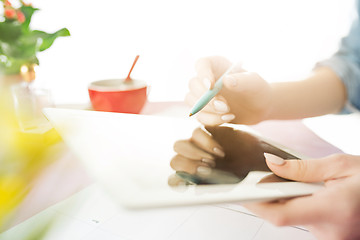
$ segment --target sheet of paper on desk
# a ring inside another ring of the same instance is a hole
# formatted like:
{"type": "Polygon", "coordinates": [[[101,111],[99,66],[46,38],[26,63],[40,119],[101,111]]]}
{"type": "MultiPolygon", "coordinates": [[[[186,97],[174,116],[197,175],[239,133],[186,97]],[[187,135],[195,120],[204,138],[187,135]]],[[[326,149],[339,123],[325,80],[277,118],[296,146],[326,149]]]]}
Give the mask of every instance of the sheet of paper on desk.
{"type": "Polygon", "coordinates": [[[53,221],[51,226],[41,240],[96,240],[100,239],[113,240],[134,240],[145,239],[168,240],[199,239],[216,240],[220,239],[233,240],[237,239],[246,240],[305,240],[315,239],[308,231],[295,227],[276,227],[255,216],[239,205],[233,204],[209,205],[186,207],[169,208],[135,211],[131,211],[120,208],[99,185],[94,184],[69,198],[53,206],[15,227],[0,235],[0,240],[26,239],[34,229],[40,229],[44,223],[53,221]]]}
{"type": "Polygon", "coordinates": [[[94,176],[112,195],[120,205],[131,208],[163,207],[168,206],[241,201],[253,201],[266,200],[310,194],[322,187],[317,184],[309,184],[297,182],[275,182],[259,184],[260,180],[272,173],[261,171],[251,171],[243,181],[237,184],[217,184],[201,186],[199,185],[174,188],[168,184],[168,179],[174,172],[170,167],[169,162],[174,155],[173,146],[176,140],[189,138],[193,130],[200,125],[194,120],[164,117],[88,111],[61,109],[46,109],[45,113],[49,119],[69,146],[94,176]]]}
{"type": "Polygon", "coordinates": [[[360,113],[352,113],[354,114],[342,115],[329,115],[318,117],[306,119],[304,120],[304,124],[322,138],[343,151],[349,154],[360,155],[359,141],[360,131],[360,113]]]}

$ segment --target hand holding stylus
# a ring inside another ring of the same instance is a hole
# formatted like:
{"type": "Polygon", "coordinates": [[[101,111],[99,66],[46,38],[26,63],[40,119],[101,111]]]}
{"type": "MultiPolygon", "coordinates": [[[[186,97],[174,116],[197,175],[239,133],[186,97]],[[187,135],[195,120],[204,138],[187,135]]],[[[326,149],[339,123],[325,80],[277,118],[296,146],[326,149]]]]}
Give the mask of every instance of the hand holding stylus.
{"type": "Polygon", "coordinates": [[[223,78],[227,76],[235,66],[235,64],[234,64],[226,70],[215,83],[213,87],[204,93],[199,100],[194,106],[191,111],[189,115],[190,117],[193,115],[194,115],[206,106],[219,92],[222,88],[223,84],[223,78]]]}
{"type": "Polygon", "coordinates": [[[248,72],[240,68],[236,65],[231,68],[232,64],[225,58],[216,56],[203,58],[198,61],[196,65],[196,70],[197,74],[194,78],[190,80],[189,87],[189,92],[186,97],[185,101],[193,108],[205,94],[205,96],[198,106],[206,105],[195,115],[199,121],[205,125],[219,125],[226,122],[248,124],[255,124],[265,119],[270,107],[270,85],[257,74],[248,72]],[[212,99],[207,104],[206,103],[208,99],[212,99]],[[216,82],[220,79],[222,82],[216,82]],[[232,71],[226,72],[230,69],[232,71]],[[209,92],[212,85],[213,87],[209,92]]]}

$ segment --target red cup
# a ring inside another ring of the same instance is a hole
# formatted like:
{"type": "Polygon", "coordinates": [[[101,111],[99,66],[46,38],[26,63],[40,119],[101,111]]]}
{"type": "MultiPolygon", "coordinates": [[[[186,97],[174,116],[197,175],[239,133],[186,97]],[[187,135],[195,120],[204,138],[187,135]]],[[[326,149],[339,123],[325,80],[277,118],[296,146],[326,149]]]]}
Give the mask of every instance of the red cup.
{"type": "Polygon", "coordinates": [[[142,109],[147,99],[147,84],[142,81],[132,79],[131,81],[125,81],[125,79],[110,79],[106,80],[102,80],[93,82],[89,85],[88,90],[90,99],[94,110],[99,111],[117,112],[138,114],[142,109]]]}

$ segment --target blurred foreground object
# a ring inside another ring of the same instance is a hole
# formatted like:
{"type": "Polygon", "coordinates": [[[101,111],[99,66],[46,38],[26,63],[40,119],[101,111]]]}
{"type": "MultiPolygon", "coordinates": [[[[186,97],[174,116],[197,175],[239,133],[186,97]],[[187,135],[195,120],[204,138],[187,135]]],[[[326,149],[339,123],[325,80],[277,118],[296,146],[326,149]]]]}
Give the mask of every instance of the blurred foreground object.
{"type": "Polygon", "coordinates": [[[17,208],[30,190],[32,186],[33,182],[45,167],[54,160],[52,156],[49,156],[49,151],[52,155],[56,155],[53,146],[61,139],[54,129],[51,129],[41,133],[28,131],[22,131],[12,105],[3,97],[9,95],[4,88],[0,89],[0,153],[0,232],[6,229],[16,215],[17,208]]]}

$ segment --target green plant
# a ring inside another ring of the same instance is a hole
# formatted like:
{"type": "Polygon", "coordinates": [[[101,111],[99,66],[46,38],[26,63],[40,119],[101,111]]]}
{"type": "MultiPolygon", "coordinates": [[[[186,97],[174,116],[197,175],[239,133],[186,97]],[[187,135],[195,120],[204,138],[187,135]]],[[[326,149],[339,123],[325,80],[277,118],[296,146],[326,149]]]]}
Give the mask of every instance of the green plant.
{"type": "Polygon", "coordinates": [[[0,74],[18,74],[22,65],[27,64],[39,64],[39,61],[37,57],[37,53],[48,49],[53,43],[57,37],[66,36],[70,36],[68,29],[63,28],[53,33],[47,33],[43,31],[29,29],[32,15],[40,9],[34,8],[31,4],[27,4],[20,0],[19,3],[20,7],[16,8],[7,0],[0,0],[3,4],[4,11],[3,12],[3,16],[0,15],[0,74]]]}

